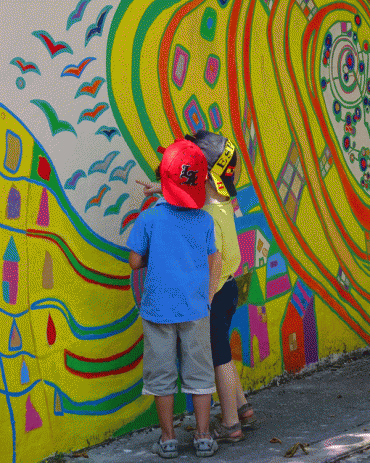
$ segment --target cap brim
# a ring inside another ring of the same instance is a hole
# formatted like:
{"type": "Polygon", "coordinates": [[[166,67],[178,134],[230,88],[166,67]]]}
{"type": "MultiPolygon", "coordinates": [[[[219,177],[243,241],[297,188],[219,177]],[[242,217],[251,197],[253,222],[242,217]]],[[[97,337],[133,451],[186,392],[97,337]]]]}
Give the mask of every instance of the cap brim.
{"type": "Polygon", "coordinates": [[[227,179],[222,180],[218,175],[212,172],[210,172],[210,174],[214,183],[216,189],[218,193],[224,196],[229,196],[233,197],[237,196],[237,192],[235,186],[233,182],[233,178],[232,176],[227,178],[227,179]]]}
{"type": "Polygon", "coordinates": [[[175,206],[196,209],[201,209],[204,205],[206,197],[205,186],[201,191],[197,190],[196,194],[190,189],[186,192],[186,185],[182,188],[173,182],[170,178],[165,178],[167,179],[162,179],[162,189],[163,195],[166,201],[171,204],[175,206]]]}

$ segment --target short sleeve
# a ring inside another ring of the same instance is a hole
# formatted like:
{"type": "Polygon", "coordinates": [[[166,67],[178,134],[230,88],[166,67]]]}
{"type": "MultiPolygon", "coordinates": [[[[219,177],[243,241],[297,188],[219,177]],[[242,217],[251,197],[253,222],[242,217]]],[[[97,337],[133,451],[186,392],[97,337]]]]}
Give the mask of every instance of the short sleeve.
{"type": "Polygon", "coordinates": [[[207,254],[209,255],[214,254],[217,250],[216,246],[215,245],[215,229],[213,219],[210,215],[209,228],[207,234],[207,254]]]}
{"type": "Polygon", "coordinates": [[[147,229],[145,217],[145,213],[141,213],[135,221],[126,244],[127,247],[138,254],[142,256],[146,256],[149,246],[149,236],[147,232],[147,229]]]}

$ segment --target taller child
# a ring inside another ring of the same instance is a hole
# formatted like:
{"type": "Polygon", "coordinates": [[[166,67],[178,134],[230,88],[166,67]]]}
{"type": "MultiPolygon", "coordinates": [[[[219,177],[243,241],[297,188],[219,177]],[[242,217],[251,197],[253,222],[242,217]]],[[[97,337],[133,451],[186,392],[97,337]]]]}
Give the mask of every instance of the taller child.
{"type": "Polygon", "coordinates": [[[206,185],[206,201],[203,210],[210,213],[214,220],[215,226],[216,246],[220,253],[222,260],[222,270],[216,293],[212,301],[211,310],[211,343],[217,390],[219,396],[222,412],[222,421],[215,426],[216,439],[234,442],[244,438],[241,427],[242,424],[249,424],[256,421],[251,405],[247,403],[237,370],[232,359],[229,341],[229,331],[233,315],[236,310],[238,299],[238,289],[234,275],[240,264],[241,258],[234,217],[234,212],[230,197],[235,197],[237,193],[234,184],[234,177],[237,160],[237,154],[234,144],[224,136],[203,130],[199,130],[194,137],[184,136],[199,146],[207,159],[209,175],[206,185]]]}

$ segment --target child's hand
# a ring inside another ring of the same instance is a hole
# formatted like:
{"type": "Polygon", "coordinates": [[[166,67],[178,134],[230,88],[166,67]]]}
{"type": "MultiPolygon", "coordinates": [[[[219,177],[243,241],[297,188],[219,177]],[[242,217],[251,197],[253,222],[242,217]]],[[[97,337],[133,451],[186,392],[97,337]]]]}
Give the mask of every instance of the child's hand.
{"type": "Polygon", "coordinates": [[[136,179],[136,183],[140,184],[140,185],[144,186],[143,192],[145,196],[151,196],[154,194],[158,193],[162,193],[161,187],[160,183],[148,183],[137,180],[136,179]]]}

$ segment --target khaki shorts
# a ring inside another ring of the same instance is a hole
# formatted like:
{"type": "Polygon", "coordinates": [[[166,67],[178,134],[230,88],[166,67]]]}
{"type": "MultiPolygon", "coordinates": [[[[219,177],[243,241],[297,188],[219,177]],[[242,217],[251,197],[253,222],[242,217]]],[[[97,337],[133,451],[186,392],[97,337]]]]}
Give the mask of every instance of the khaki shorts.
{"type": "Polygon", "coordinates": [[[180,375],[182,392],[192,394],[210,394],[216,392],[210,340],[210,325],[209,316],[195,321],[167,324],[158,324],[142,319],[144,336],[143,373],[143,389],[142,394],[161,396],[170,395],[178,392],[176,383],[178,376],[178,372],[176,364],[177,352],[177,336],[180,340],[180,375]]]}

